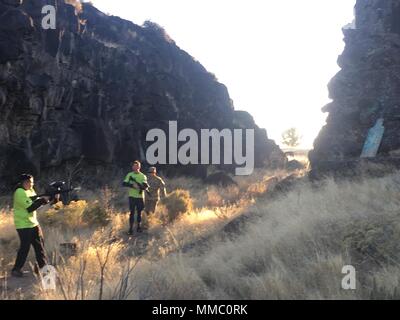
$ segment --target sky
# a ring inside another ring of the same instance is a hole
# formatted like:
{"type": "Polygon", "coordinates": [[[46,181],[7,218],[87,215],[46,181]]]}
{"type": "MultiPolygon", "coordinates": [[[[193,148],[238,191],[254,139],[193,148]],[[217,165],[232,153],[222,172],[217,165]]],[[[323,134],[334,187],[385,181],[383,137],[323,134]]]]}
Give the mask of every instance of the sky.
{"type": "Polygon", "coordinates": [[[250,112],[259,126],[267,129],[269,138],[273,139],[281,146],[281,132],[295,126],[302,137],[300,148],[311,148],[314,140],[325,123],[327,114],[321,113],[321,108],[330,102],[327,85],[332,77],[340,70],[337,64],[337,59],[344,49],[342,27],[354,20],[353,10],[356,0],[288,0],[282,1],[260,0],[110,0],[92,0],[93,4],[102,11],[129,20],[140,25],[146,20],[150,20],[162,26],[181,49],[186,51],[217,77],[218,81],[226,85],[236,110],[245,110],[250,112]]]}

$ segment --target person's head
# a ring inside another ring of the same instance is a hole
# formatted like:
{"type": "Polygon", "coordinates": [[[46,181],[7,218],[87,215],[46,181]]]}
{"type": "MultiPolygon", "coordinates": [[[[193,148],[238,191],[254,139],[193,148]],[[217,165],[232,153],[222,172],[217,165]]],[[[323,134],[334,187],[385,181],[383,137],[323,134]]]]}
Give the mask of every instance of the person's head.
{"type": "Polygon", "coordinates": [[[135,160],[132,164],[132,170],[135,172],[139,172],[141,168],[141,164],[140,162],[136,160],[136,162],[135,160]]]}
{"type": "Polygon", "coordinates": [[[19,185],[26,190],[29,190],[33,188],[34,184],[34,179],[32,175],[28,174],[22,174],[19,179],[19,185]]]}
{"type": "Polygon", "coordinates": [[[150,167],[148,171],[149,174],[152,175],[156,175],[157,174],[157,170],[156,167],[150,167]]]}

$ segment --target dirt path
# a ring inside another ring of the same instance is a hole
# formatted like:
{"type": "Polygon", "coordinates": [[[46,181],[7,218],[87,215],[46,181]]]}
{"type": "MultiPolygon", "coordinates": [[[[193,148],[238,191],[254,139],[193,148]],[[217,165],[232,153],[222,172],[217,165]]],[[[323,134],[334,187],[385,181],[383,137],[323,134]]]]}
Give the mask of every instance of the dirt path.
{"type": "Polygon", "coordinates": [[[24,277],[20,278],[13,277],[9,274],[0,276],[0,300],[8,299],[17,300],[22,299],[26,300],[33,299],[32,293],[33,291],[33,286],[37,283],[37,279],[34,277],[33,273],[29,271],[24,271],[24,277]]]}
{"type": "MultiPolygon", "coordinates": [[[[39,284],[39,280],[34,275],[27,263],[24,269],[24,277],[20,278],[14,277],[11,276],[11,271],[7,271],[7,276],[4,272],[0,272],[0,300],[26,300],[35,299],[34,292],[34,286],[39,284]]],[[[129,245],[128,247],[131,255],[136,256],[141,256],[146,253],[149,241],[154,238],[154,234],[153,234],[147,230],[142,233],[135,232],[131,237],[126,234],[120,236],[115,240],[122,240],[129,245]]]]}

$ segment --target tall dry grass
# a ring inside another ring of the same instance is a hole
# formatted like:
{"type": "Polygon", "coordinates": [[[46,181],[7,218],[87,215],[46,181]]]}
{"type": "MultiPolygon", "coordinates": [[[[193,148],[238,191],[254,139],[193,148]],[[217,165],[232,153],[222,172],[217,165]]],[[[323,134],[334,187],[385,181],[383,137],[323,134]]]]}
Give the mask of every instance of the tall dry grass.
{"type": "MultiPolygon", "coordinates": [[[[233,189],[206,188],[186,178],[173,182],[166,181],[171,189],[188,189],[195,204],[194,208],[169,224],[163,225],[159,218],[167,210],[161,205],[157,214],[151,217],[149,232],[129,240],[124,235],[128,214],[125,210],[116,210],[111,201],[109,207],[111,220],[107,225],[94,227],[89,225],[75,229],[67,225],[45,227],[48,249],[57,253],[58,243],[72,241],[78,243],[78,255],[58,259],[59,278],[56,292],[43,291],[39,284],[32,289],[36,299],[381,299],[396,299],[400,297],[398,290],[400,275],[399,257],[400,229],[400,174],[354,182],[346,181],[338,182],[328,179],[316,184],[304,181],[292,191],[273,200],[265,196],[270,188],[272,173],[259,171],[256,176],[237,179],[238,186],[233,189]],[[340,286],[344,276],[341,271],[344,265],[354,265],[357,273],[357,289],[346,291],[340,286]],[[239,230],[225,228],[231,221],[244,220],[239,230]]],[[[9,213],[3,210],[0,215],[0,238],[10,240],[1,243],[0,248],[4,254],[15,249],[11,243],[16,240],[9,213]]],[[[286,172],[279,172],[278,177],[285,178],[286,172]]],[[[113,198],[112,192],[106,197],[113,198]]]]}

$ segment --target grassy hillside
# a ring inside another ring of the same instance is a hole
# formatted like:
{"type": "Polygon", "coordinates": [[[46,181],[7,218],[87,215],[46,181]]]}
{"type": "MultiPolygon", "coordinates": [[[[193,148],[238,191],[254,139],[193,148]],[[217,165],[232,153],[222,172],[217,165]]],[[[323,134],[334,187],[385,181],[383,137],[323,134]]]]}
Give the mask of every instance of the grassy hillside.
{"type": "MultiPolygon", "coordinates": [[[[39,280],[23,286],[20,291],[10,287],[0,292],[3,298],[65,299],[338,299],[399,298],[398,288],[400,273],[399,262],[400,218],[400,174],[354,182],[337,182],[328,179],[313,185],[304,179],[291,192],[272,195],[276,181],[272,176],[282,179],[288,173],[259,171],[251,177],[237,178],[238,186],[227,188],[205,187],[195,180],[183,178],[168,180],[169,190],[184,189],[190,192],[193,208],[172,222],[168,222],[166,206],[162,205],[156,215],[146,222],[151,226],[148,232],[130,239],[125,236],[127,225],[127,213],[124,190],[112,186],[97,193],[83,192],[84,200],[40,214],[40,219],[46,237],[46,248],[59,272],[57,291],[42,291],[39,280]],[[342,267],[350,264],[356,268],[357,290],[342,290],[342,267]],[[60,251],[60,243],[73,242],[78,244],[78,254],[70,257],[60,251]]],[[[5,274],[12,266],[18,244],[9,209],[3,208],[0,214],[0,246],[2,285],[6,280],[5,274]]]]}

